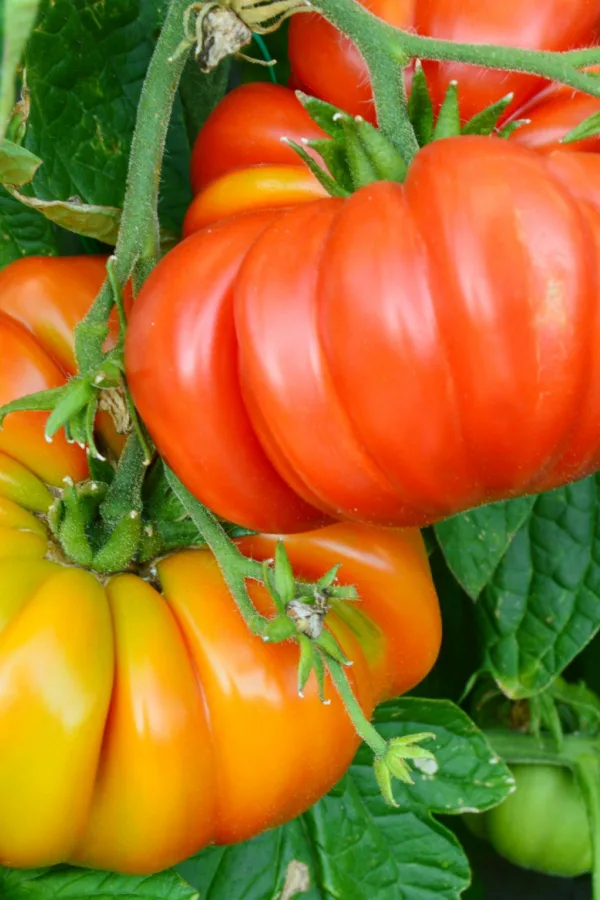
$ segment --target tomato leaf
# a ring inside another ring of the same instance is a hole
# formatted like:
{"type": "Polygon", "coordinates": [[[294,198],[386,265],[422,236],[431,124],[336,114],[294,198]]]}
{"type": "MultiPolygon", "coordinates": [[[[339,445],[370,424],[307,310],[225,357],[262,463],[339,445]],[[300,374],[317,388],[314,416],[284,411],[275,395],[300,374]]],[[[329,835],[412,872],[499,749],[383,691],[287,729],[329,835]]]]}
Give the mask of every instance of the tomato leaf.
{"type": "Polygon", "coordinates": [[[10,191],[16,200],[46,217],[50,221],[66,229],[82,236],[92,238],[113,246],[116,244],[121,216],[121,210],[116,208],[82,203],[78,201],[47,201],[12,190],[10,191]]]}
{"type": "Polygon", "coordinates": [[[181,97],[184,119],[190,145],[193,144],[200,129],[212,111],[223,97],[226,92],[230,75],[232,59],[225,59],[209,74],[202,74],[192,55],[186,64],[180,83],[179,91],[181,97]]]}
{"type": "Polygon", "coordinates": [[[4,136],[6,127],[15,101],[15,85],[17,70],[30,32],[35,22],[39,5],[39,0],[4,0],[2,7],[2,21],[0,25],[2,40],[2,46],[0,74],[0,137],[4,136]]]}
{"type": "Polygon", "coordinates": [[[435,533],[449,567],[456,578],[470,596],[475,600],[491,579],[515,535],[528,517],[535,502],[534,497],[524,497],[509,501],[492,504],[463,513],[435,525],[435,533]]]}
{"type": "MultiPolygon", "coordinates": [[[[122,0],[118,3],[99,4],[90,0],[55,0],[43,2],[40,20],[28,43],[26,54],[27,74],[31,104],[25,146],[45,162],[33,184],[38,199],[66,201],[76,195],[83,203],[104,207],[122,207],[130,146],[139,95],[165,5],[146,0],[122,0]]],[[[188,173],[190,148],[180,103],[176,101],[161,178],[161,221],[166,228],[178,230],[191,196],[188,173]]]]}
{"type": "Polygon", "coordinates": [[[531,516],[524,521],[481,596],[479,607],[482,633],[486,648],[487,666],[501,688],[509,697],[518,698],[534,695],[549,685],[597,633],[600,627],[600,522],[598,515],[599,475],[583,481],[537,496],[531,516]]]}
{"type": "Polygon", "coordinates": [[[39,158],[24,148],[6,139],[0,139],[0,183],[21,186],[31,181],[42,162],[39,158]]]}
{"type": "Polygon", "coordinates": [[[594,113],[585,119],[569,132],[561,139],[561,143],[566,144],[590,138],[600,134],[600,113],[594,113]]]}
{"type": "Polygon", "coordinates": [[[5,900],[70,900],[139,900],[197,900],[198,893],[172,870],[147,877],[127,876],[66,866],[59,866],[51,869],[22,870],[0,869],[0,896],[5,900]]]}
{"type": "Polygon", "coordinates": [[[56,255],[58,251],[56,235],[50,222],[36,212],[22,205],[8,194],[4,188],[0,187],[0,269],[7,265],[14,260],[23,256],[35,254],[50,255],[56,255]]]}
{"type": "Polygon", "coordinates": [[[307,900],[374,900],[455,900],[469,883],[468,862],[455,836],[431,817],[432,812],[459,813],[467,809],[485,810],[503,800],[512,788],[512,779],[505,766],[497,758],[484,737],[465,714],[449,702],[404,698],[380,707],[374,721],[386,738],[424,730],[436,733],[437,773],[415,771],[415,784],[394,786],[400,809],[390,809],[381,797],[373,773],[371,752],[361,748],[348,775],[322,800],[297,820],[238,846],[209,848],[178,867],[178,871],[209,900],[227,900],[240,896],[247,900],[281,900],[298,896],[307,900]],[[300,872],[302,891],[293,890],[293,880],[300,872]]]}

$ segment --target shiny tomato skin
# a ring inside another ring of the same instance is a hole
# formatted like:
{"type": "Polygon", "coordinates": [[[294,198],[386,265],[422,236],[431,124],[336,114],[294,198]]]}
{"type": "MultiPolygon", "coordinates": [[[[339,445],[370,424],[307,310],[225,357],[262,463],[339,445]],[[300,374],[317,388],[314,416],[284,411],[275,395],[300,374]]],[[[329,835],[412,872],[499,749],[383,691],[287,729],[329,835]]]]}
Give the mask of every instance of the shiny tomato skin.
{"type": "MultiPolygon", "coordinates": [[[[9,416],[18,426],[0,432],[0,865],[25,868],[68,863],[141,875],[167,868],[210,844],[244,840],[298,815],[339,781],[360,743],[341,701],[327,678],[328,707],[321,702],[313,676],[298,696],[298,646],[292,643],[270,645],[248,632],[213,556],[207,551],[177,552],[157,562],[152,584],[132,571],[100,581],[94,574],[55,560],[56,550],[45,522],[55,497],[44,482],[60,486],[65,478],[82,479],[88,475],[83,452],[57,438],[48,446],[42,436],[45,413],[9,416]]],[[[340,583],[356,584],[360,601],[338,604],[326,622],[354,664],[349,674],[366,716],[378,702],[415,685],[434,664],[441,638],[439,609],[423,543],[417,531],[383,531],[355,525],[338,524],[285,540],[297,576],[314,578],[341,562],[340,583]]],[[[1,400],[65,381],[76,303],[87,307],[86,288],[69,293],[68,267],[37,260],[18,267],[24,290],[21,297],[13,268],[3,272],[5,312],[0,310],[1,400]]],[[[277,538],[257,535],[239,542],[242,550],[258,560],[273,557],[277,538]]],[[[267,616],[276,611],[263,587],[248,585],[257,608],[267,616]]],[[[248,216],[240,236],[250,239],[258,225],[248,216]]],[[[292,509],[303,506],[282,482],[292,509]]],[[[259,227],[270,223],[275,213],[261,213],[259,227]]],[[[307,518],[324,520],[311,509],[307,518]]],[[[74,269],[86,273],[84,260],[74,269]]]]}
{"type": "MultiPolygon", "coordinates": [[[[476,43],[500,44],[531,49],[561,51],[593,42],[600,19],[600,4],[595,0],[548,0],[542,4],[534,0],[492,0],[483,4],[477,0],[417,0],[415,16],[415,25],[418,32],[437,39],[476,43]]],[[[459,87],[459,99],[462,118],[466,120],[510,92],[514,93],[514,99],[504,115],[508,116],[544,87],[545,82],[541,79],[528,75],[446,62],[439,64],[425,61],[424,66],[434,103],[440,106],[450,80],[457,80],[459,87]]]]}
{"type": "Polygon", "coordinates": [[[191,177],[194,193],[198,192],[213,180],[229,172],[259,164],[302,165],[295,150],[281,141],[282,136],[299,143],[303,138],[317,139],[326,137],[289,89],[265,82],[241,85],[226,95],[213,111],[200,131],[193,148],[191,163],[191,177]]]}
{"type": "Polygon", "coordinates": [[[433,143],[416,155],[403,185],[380,182],[357,191],[347,200],[324,200],[289,211],[240,216],[192,236],[160,263],[139,296],[130,324],[126,356],[132,393],[159,449],[194,494],[220,514],[256,530],[292,531],[316,525],[320,515],[387,525],[423,525],[471,507],[564,484],[596,470],[600,456],[600,375],[594,350],[600,328],[597,304],[600,220],[593,187],[582,195],[597,156],[563,152],[543,157],[508,141],[466,136],[433,143]],[[169,374],[148,363],[161,351],[169,374]]]}
{"type": "MultiPolygon", "coordinates": [[[[24,325],[47,350],[60,367],[72,375],[76,370],[73,335],[74,328],[86,314],[99,291],[106,276],[106,258],[98,256],[62,257],[30,256],[13,262],[0,272],[0,311],[24,325]]],[[[111,336],[107,343],[113,343],[116,332],[116,314],[111,315],[111,336]]],[[[131,293],[128,287],[125,293],[126,308],[131,307],[131,293]]]]}
{"type": "MultiPolygon", "coordinates": [[[[78,446],[67,443],[63,432],[59,432],[49,444],[44,438],[44,429],[48,414],[43,412],[17,412],[7,416],[0,431],[0,451],[22,459],[29,468],[49,484],[60,486],[66,474],[77,481],[83,479],[87,472],[87,462],[85,454],[78,446]]],[[[0,368],[0,406],[31,393],[59,387],[65,383],[67,374],[24,325],[0,311],[0,357],[2,361],[0,368]]]]}
{"type": "MultiPolygon", "coordinates": [[[[251,635],[240,616],[213,556],[207,551],[181,551],[159,561],[154,585],[130,572],[101,583],[90,573],[43,559],[49,548],[43,523],[27,511],[46,512],[53,497],[21,462],[0,453],[0,844],[1,864],[29,868],[65,862],[135,874],[159,871],[195,853],[207,844],[244,840],[303,812],[341,777],[360,742],[329,679],[325,686],[332,705],[323,705],[312,677],[301,699],[297,691],[298,647],[292,643],[270,645],[251,635]]],[[[441,636],[439,609],[421,536],[415,531],[394,532],[339,524],[285,540],[298,577],[313,578],[340,561],[340,582],[356,584],[360,601],[340,604],[326,622],[354,663],[350,677],[367,716],[377,702],[415,685],[435,663],[441,636]]],[[[277,537],[256,536],[240,541],[240,548],[258,560],[273,556],[277,537]]],[[[266,616],[275,611],[263,587],[249,585],[255,605],[266,616]]]]}
{"type": "Polygon", "coordinates": [[[231,312],[231,288],[247,247],[275,216],[271,211],[233,219],[225,241],[219,226],[201,233],[207,238],[207,253],[196,253],[196,235],[192,235],[175,248],[169,259],[177,264],[172,271],[169,265],[169,286],[164,282],[165,266],[158,266],[145,283],[143,305],[137,301],[129,324],[126,346],[128,380],[136,402],[153,434],[160,434],[159,452],[192,492],[221,507],[224,493],[236,499],[227,510],[230,521],[263,521],[261,509],[265,508],[264,531],[301,531],[320,525],[328,518],[300,499],[277,474],[253,432],[237,379],[237,348],[231,312]],[[214,302],[206,294],[201,323],[196,324],[194,309],[201,284],[210,284],[214,302]],[[209,418],[211,439],[207,440],[201,417],[189,413],[203,408],[209,418]],[[160,356],[169,380],[157,380],[154,360],[160,356]],[[243,448],[243,452],[232,466],[230,456],[232,446],[243,448]],[[165,303],[169,297],[173,306],[169,312],[165,303]],[[278,509],[280,514],[274,518],[271,510],[278,509]]]}
{"type": "MultiPolygon", "coordinates": [[[[391,3],[387,0],[379,0],[370,7],[375,14],[401,28],[412,28],[423,36],[468,43],[488,43],[543,50],[563,50],[594,43],[600,22],[600,6],[596,0],[547,0],[543,3],[533,0],[419,0],[411,4],[391,3]]],[[[290,28],[290,57],[295,80],[307,90],[353,114],[361,114],[373,121],[372,98],[366,67],[354,45],[318,15],[294,16],[290,28]]],[[[438,63],[423,61],[435,107],[440,106],[450,80],[458,80],[460,109],[464,121],[510,92],[514,92],[514,99],[507,111],[508,117],[547,83],[533,76],[449,62],[438,63]]]]}
{"type": "Polygon", "coordinates": [[[562,149],[573,151],[598,153],[600,149],[600,135],[597,134],[589,138],[567,144],[560,142],[568,133],[590,116],[600,114],[600,98],[593,97],[563,86],[553,86],[548,90],[543,92],[528,105],[517,113],[517,117],[528,121],[512,132],[510,139],[537,151],[546,153],[562,149]]]}
{"type": "MultiPolygon", "coordinates": [[[[295,81],[304,90],[354,115],[361,115],[371,122],[375,121],[372,92],[367,67],[361,55],[351,40],[340,34],[324,17],[311,13],[292,17],[289,32],[289,56],[295,81]]],[[[364,0],[363,5],[375,15],[399,28],[408,29],[412,26],[414,0],[364,0]]]]}
{"type": "Polygon", "coordinates": [[[251,210],[293,207],[328,195],[314,175],[303,165],[281,165],[258,165],[226,173],[212,181],[196,195],[185,216],[183,227],[183,237],[219,220],[251,210]]]}
{"type": "MultiPolygon", "coordinates": [[[[106,258],[98,256],[66,257],[48,257],[33,256],[20,259],[6,266],[0,273],[0,405],[30,393],[59,386],[76,371],[73,330],[89,310],[106,276],[106,258]]],[[[7,417],[0,435],[0,451],[27,453],[27,464],[48,483],[58,485],[64,476],[64,461],[69,460],[69,474],[76,481],[86,476],[87,464],[84,452],[74,445],[67,445],[62,431],[55,436],[50,444],[44,440],[43,430],[47,415],[43,413],[16,413],[7,417]]],[[[106,413],[100,412],[96,421],[106,443],[117,453],[122,448],[123,438],[116,434],[112,421],[106,413]]],[[[113,345],[117,332],[117,316],[114,310],[109,323],[110,327],[105,349],[113,345]]],[[[128,285],[124,299],[126,310],[131,307],[131,292],[128,285]]]]}

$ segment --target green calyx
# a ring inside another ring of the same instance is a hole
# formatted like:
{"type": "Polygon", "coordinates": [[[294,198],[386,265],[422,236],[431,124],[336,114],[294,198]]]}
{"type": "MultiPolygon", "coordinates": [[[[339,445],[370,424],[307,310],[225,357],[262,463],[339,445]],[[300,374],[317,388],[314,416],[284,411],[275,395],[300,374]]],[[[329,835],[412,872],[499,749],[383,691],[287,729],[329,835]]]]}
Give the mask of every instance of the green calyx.
{"type": "MultiPolygon", "coordinates": [[[[114,465],[103,459],[89,456],[90,478],[75,485],[68,478],[48,512],[47,522],[61,557],[74,564],[103,576],[125,571],[147,571],[154,559],[186,547],[205,546],[205,542],[189,515],[168,484],[162,461],[157,457],[149,467],[146,463],[144,450],[134,432],[128,439],[118,464],[114,465]]],[[[226,523],[227,534],[234,537],[248,532],[226,523]]]]}
{"type": "Polygon", "coordinates": [[[346,197],[363,186],[379,180],[402,181],[406,174],[407,167],[401,155],[380,131],[360,117],[353,117],[325,102],[298,92],[297,96],[309,114],[328,136],[327,139],[308,141],[305,145],[318,152],[327,168],[327,172],[308,154],[305,148],[294,142],[289,142],[331,196],[346,197]]]}
{"type": "MultiPolygon", "coordinates": [[[[296,95],[313,120],[326,133],[327,138],[303,142],[303,146],[293,141],[287,141],[331,196],[345,198],[360,188],[377,181],[403,182],[409,168],[404,158],[384,133],[359,116],[353,117],[330,104],[297,91],[296,95]],[[324,164],[325,168],[307,152],[307,148],[317,152],[324,164]]],[[[458,86],[456,82],[450,83],[443,103],[436,117],[423,68],[417,60],[407,113],[419,147],[444,138],[471,135],[507,137],[525,121],[514,121],[503,127],[499,124],[514,95],[508,94],[479,113],[462,126],[460,118],[458,86]]]]}

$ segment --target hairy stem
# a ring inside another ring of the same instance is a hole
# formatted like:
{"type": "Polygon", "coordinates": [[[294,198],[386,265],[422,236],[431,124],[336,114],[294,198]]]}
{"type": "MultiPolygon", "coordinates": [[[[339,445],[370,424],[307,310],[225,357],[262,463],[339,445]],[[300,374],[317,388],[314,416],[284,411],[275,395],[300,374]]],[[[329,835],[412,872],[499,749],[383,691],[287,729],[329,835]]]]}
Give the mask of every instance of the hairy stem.
{"type": "MultiPolygon", "coordinates": [[[[171,0],[163,27],[150,63],[140,98],[131,149],[125,198],[119,235],[113,258],[113,278],[122,288],[140,263],[145,277],[158,259],[159,241],[157,206],[160,174],[167,132],[176,91],[187,57],[187,52],[181,52],[172,59],[183,38],[183,17],[190,0],[171,0]]],[[[75,352],[80,373],[88,373],[101,365],[104,355],[102,347],[107,333],[107,321],[115,301],[112,285],[107,279],[88,314],[75,330],[75,352]]]]}
{"type": "Polygon", "coordinates": [[[242,616],[248,627],[254,634],[262,635],[268,620],[258,613],[249,595],[246,585],[246,578],[262,579],[262,569],[260,564],[243,556],[227,535],[212,512],[193,497],[170,469],[166,467],[167,479],[173,491],[188,513],[212,552],[242,616]]]}
{"type": "Polygon", "coordinates": [[[360,738],[371,748],[376,757],[384,757],[387,747],[387,743],[365,716],[351,687],[343,667],[339,662],[327,656],[324,661],[339,695],[342,700],[355,729],[360,738]]]}
{"type": "Polygon", "coordinates": [[[316,0],[311,4],[334,25],[354,42],[364,59],[370,72],[379,127],[382,132],[408,163],[418,150],[418,143],[408,115],[402,69],[409,63],[409,55],[398,52],[393,40],[396,35],[400,37],[403,33],[377,18],[353,0],[316,0]]]}

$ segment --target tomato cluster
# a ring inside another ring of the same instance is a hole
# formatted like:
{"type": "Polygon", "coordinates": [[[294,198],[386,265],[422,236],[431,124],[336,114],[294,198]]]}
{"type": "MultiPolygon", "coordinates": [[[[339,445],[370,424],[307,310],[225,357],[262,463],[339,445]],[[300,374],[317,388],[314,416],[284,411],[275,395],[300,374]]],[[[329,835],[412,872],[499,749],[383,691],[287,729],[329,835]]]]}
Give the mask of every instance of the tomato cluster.
{"type": "MultiPolygon", "coordinates": [[[[342,581],[358,586],[360,604],[338,603],[326,623],[354,664],[351,681],[366,716],[378,702],[412,688],[431,669],[439,648],[441,617],[419,533],[371,527],[423,525],[469,507],[565,483],[600,467],[600,309],[600,170],[595,137],[568,152],[558,148],[560,137],[599,103],[527,76],[434,63],[425,66],[434,103],[438,108],[450,79],[458,77],[463,118],[513,90],[508,117],[525,108],[531,121],[506,140],[465,136],[433,143],[418,152],[403,183],[380,182],[361,188],[346,200],[330,198],[287,142],[327,138],[287,88],[252,84],[231,93],[212,114],[193,149],[192,179],[196,195],[185,222],[186,239],[164,258],[145,283],[132,311],[127,337],[127,376],[136,403],[161,454],[195,495],[223,517],[271,535],[243,538],[239,547],[256,559],[271,558],[280,532],[297,576],[313,580],[339,561],[342,581]]],[[[0,442],[0,863],[36,867],[63,861],[135,873],[159,870],[211,843],[243,840],[300,813],[333,785],[348,765],[359,742],[340,700],[328,684],[332,705],[324,708],[312,679],[302,700],[297,693],[298,650],[291,642],[271,647],[247,631],[211,553],[184,549],[159,560],[151,575],[133,570],[102,580],[62,558],[46,522],[62,483],[88,479],[86,452],[57,435],[49,445],[43,435],[46,413],[26,412],[7,417],[0,442]]],[[[19,261],[0,274],[0,403],[63,384],[74,369],[72,332],[100,287],[105,261],[91,258],[19,261]]],[[[592,41],[600,12],[589,0],[506,0],[492,5],[451,0],[369,0],[368,7],[391,22],[439,38],[561,49],[592,41]]],[[[319,17],[303,14],[291,23],[290,46],[295,82],[354,114],[375,118],[367,73],[355,48],[319,17]]],[[[250,591],[260,613],[274,613],[269,593],[255,584],[250,591]]],[[[107,418],[97,424],[117,453],[119,440],[107,418]]]]}
{"type": "MultiPolygon", "coordinates": [[[[600,459],[600,392],[595,349],[600,325],[597,308],[600,169],[596,138],[567,151],[555,147],[579,115],[600,108],[600,102],[554,86],[530,100],[528,125],[505,139],[464,136],[431,143],[416,154],[403,184],[384,182],[367,185],[345,200],[330,198],[283,138],[297,142],[325,137],[288,88],[268,84],[240,86],[218,106],[197,138],[191,176],[198,192],[186,219],[187,239],[161,262],[143,288],[129,326],[127,352],[128,375],[135,400],[161,453],[196,496],[226,518],[259,530],[294,532],[337,518],[393,526],[421,526],[478,505],[555,487],[597,470],[600,459]],[[165,369],[152,364],[160,354],[165,369]]],[[[434,2],[400,7],[422,32],[454,39],[524,41],[535,47],[559,47],[592,40],[600,9],[586,2],[562,7],[563,27],[555,28],[556,5],[502,4],[494,18],[475,5],[434,2]]],[[[437,103],[449,78],[460,74],[459,93],[467,116],[512,88],[520,105],[541,85],[527,76],[435,65],[427,74],[437,103]]],[[[304,80],[293,52],[296,31],[308,56],[323,43],[333,55],[331,27],[304,14],[293,21],[291,44],[296,79],[304,80]]],[[[352,72],[354,50],[342,41],[336,49],[352,72]]],[[[309,86],[331,99],[320,81],[309,86]]],[[[313,60],[309,69],[317,78],[322,68],[313,60]]],[[[355,111],[350,93],[342,105],[355,111]]]]}
{"type": "MultiPolygon", "coordinates": [[[[497,44],[531,49],[560,51],[594,43],[600,23],[600,10],[593,0],[506,0],[364,0],[362,4],[377,16],[397,27],[437,39],[474,44],[497,44]]],[[[315,14],[294,16],[290,28],[289,50],[295,85],[349,112],[376,121],[367,67],[356,48],[324,19],[315,14]]],[[[535,76],[456,63],[425,61],[424,65],[434,105],[439,108],[451,80],[458,81],[461,113],[465,120],[511,92],[513,99],[505,114],[508,118],[545,86],[545,82],[535,76]]]]}
{"type": "MultiPolygon", "coordinates": [[[[248,632],[212,555],[207,550],[176,552],[158,561],[152,580],[132,570],[102,582],[92,573],[66,563],[45,523],[60,485],[89,477],[85,452],[59,435],[48,445],[43,434],[47,413],[25,412],[8,416],[0,442],[0,863],[20,867],[51,865],[63,861],[132,873],[158,871],[192,854],[208,843],[240,841],[295,816],[314,802],[340,778],[357,748],[358,738],[339,697],[328,684],[331,706],[323,706],[312,678],[301,700],[297,687],[298,648],[291,642],[270,646],[248,632]]],[[[367,716],[381,699],[401,693],[420,681],[434,663],[440,643],[440,615],[424,548],[418,532],[385,532],[364,527],[337,525],[285,540],[297,576],[314,580],[335,563],[342,563],[341,580],[358,586],[360,604],[339,603],[326,622],[353,663],[352,682],[367,716]]],[[[103,279],[105,260],[89,257],[78,259],[25,259],[0,272],[0,403],[62,384],[74,367],[72,326],[85,314],[103,279]]],[[[255,536],[240,541],[240,549],[258,560],[274,556],[275,538],[255,536]]],[[[257,607],[265,616],[275,613],[268,593],[256,584],[250,591],[257,607]]]]}

